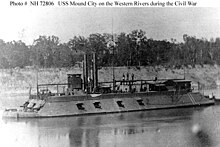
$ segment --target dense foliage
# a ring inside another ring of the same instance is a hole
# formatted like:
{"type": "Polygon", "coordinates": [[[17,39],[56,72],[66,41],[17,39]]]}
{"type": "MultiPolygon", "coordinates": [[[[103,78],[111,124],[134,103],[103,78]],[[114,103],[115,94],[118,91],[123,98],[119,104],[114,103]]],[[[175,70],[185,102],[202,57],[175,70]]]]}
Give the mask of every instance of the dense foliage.
{"type": "Polygon", "coordinates": [[[77,61],[82,61],[83,57],[83,53],[97,52],[98,58],[99,66],[112,66],[113,61],[115,66],[136,66],[161,65],[171,67],[181,67],[184,65],[189,65],[193,66],[197,64],[220,64],[220,38],[212,39],[208,40],[204,38],[200,39],[193,36],[183,35],[183,43],[178,43],[174,38],[170,41],[164,40],[160,41],[147,38],[145,32],[141,30],[135,30],[128,34],[124,33],[111,35],[112,34],[92,34],[86,38],[82,36],[75,36],[66,43],[60,43],[59,37],[53,36],[39,36],[39,38],[33,41],[33,45],[27,46],[23,41],[17,41],[5,42],[0,39],[0,68],[13,68],[18,67],[23,68],[29,66],[50,67],[73,67],[77,61]]]}

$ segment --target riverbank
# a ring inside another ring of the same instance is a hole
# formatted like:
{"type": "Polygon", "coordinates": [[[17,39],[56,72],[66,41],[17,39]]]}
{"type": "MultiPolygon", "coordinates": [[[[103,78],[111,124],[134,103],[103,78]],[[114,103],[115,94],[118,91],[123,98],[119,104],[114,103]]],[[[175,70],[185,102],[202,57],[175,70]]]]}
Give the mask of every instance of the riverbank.
{"type": "MultiPolygon", "coordinates": [[[[192,85],[198,85],[198,81],[202,87],[213,88],[217,86],[219,80],[218,75],[220,68],[216,66],[205,65],[202,67],[197,65],[195,68],[190,67],[183,69],[175,69],[167,68],[160,66],[154,67],[150,66],[137,68],[137,67],[114,67],[116,81],[117,80],[121,80],[124,74],[126,77],[128,72],[131,79],[131,74],[134,74],[134,78],[138,80],[143,79],[154,79],[156,76],[158,79],[173,78],[185,78],[192,81],[192,85]]],[[[0,70],[0,94],[7,93],[28,93],[31,86],[32,91],[36,90],[37,79],[37,71],[34,69],[14,69],[10,70],[0,70]]],[[[49,68],[45,69],[38,69],[38,84],[45,84],[49,83],[53,84],[60,83],[67,83],[67,74],[82,73],[82,68],[69,68],[71,69],[63,68],[49,68]]],[[[112,80],[112,67],[104,67],[99,70],[99,82],[104,82],[112,80]]]]}
{"type": "MultiPolygon", "coordinates": [[[[216,66],[204,65],[203,67],[199,66],[195,66],[195,68],[190,67],[183,69],[176,69],[166,68],[161,66],[153,67],[151,66],[138,68],[136,67],[114,67],[116,81],[117,80],[122,80],[123,74],[124,74],[126,78],[128,72],[131,79],[131,74],[134,74],[134,79],[140,80],[154,79],[156,76],[158,79],[181,78],[185,78],[192,81],[192,85],[197,88],[198,82],[202,88],[213,89],[217,87],[219,68],[220,67],[216,66]]],[[[31,93],[36,93],[37,77],[37,73],[36,69],[14,69],[12,70],[0,70],[0,107],[7,105],[7,106],[20,105],[27,99],[31,89],[31,93]]],[[[63,83],[67,83],[67,74],[71,74],[76,73],[82,74],[82,68],[71,68],[69,69],[65,68],[49,68],[45,69],[38,69],[38,84],[46,84],[50,83],[52,84],[63,83]]],[[[104,67],[98,71],[99,75],[99,82],[112,81],[112,67],[104,67]]]]}

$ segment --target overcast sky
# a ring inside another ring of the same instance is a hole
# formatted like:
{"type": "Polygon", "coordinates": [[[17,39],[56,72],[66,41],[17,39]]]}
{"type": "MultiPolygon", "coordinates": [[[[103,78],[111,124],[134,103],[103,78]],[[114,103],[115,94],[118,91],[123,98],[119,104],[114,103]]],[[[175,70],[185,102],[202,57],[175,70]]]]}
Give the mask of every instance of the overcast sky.
{"type": "Polygon", "coordinates": [[[3,39],[4,41],[21,40],[28,44],[32,44],[34,39],[37,39],[41,35],[54,35],[59,37],[62,42],[66,42],[74,36],[82,35],[83,36],[87,36],[92,33],[112,33],[110,32],[118,33],[122,32],[129,33],[133,30],[138,29],[145,30],[147,38],[151,38],[160,40],[174,38],[179,42],[183,40],[182,37],[184,33],[199,38],[203,37],[208,39],[212,38],[220,37],[220,7],[199,7],[193,8],[189,7],[183,8],[130,8],[74,8],[66,7],[61,8],[57,7],[49,8],[50,7],[44,8],[39,7],[35,8],[25,7],[19,8],[11,7],[7,7],[7,9],[0,9],[0,39],[3,39]]]}

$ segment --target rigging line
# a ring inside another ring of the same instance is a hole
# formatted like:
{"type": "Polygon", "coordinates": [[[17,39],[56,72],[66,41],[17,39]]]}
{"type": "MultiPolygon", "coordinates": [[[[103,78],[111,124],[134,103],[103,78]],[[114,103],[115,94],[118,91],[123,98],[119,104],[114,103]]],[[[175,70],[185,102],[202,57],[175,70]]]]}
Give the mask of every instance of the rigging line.
{"type": "Polygon", "coordinates": [[[193,100],[195,104],[197,104],[193,96],[189,93],[189,94],[193,100]]]}
{"type": "Polygon", "coordinates": [[[188,95],[193,104],[196,104],[196,101],[195,100],[189,92],[188,95]]]}

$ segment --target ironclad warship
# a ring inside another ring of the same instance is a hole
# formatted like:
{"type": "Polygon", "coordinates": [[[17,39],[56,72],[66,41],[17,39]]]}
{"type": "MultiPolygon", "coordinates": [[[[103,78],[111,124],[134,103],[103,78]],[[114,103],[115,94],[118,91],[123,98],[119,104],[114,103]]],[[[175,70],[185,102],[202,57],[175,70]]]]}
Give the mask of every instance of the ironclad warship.
{"type": "Polygon", "coordinates": [[[180,79],[166,79],[136,80],[132,79],[128,80],[124,78],[121,80],[115,80],[114,75],[112,81],[106,82],[99,82],[98,77],[97,58],[95,52],[91,55],[93,59],[89,61],[88,54],[84,54],[83,69],[83,74],[67,74],[67,83],[63,84],[37,84],[37,95],[30,95],[28,100],[18,109],[5,109],[3,113],[3,117],[12,118],[32,118],[51,117],[72,116],[96,114],[117,113],[136,111],[142,111],[160,109],[167,109],[183,107],[191,107],[209,105],[214,104],[214,100],[207,97],[198,92],[192,91],[191,81],[184,78],[180,79]],[[56,92],[50,90],[49,87],[56,87],[56,92]]]}

